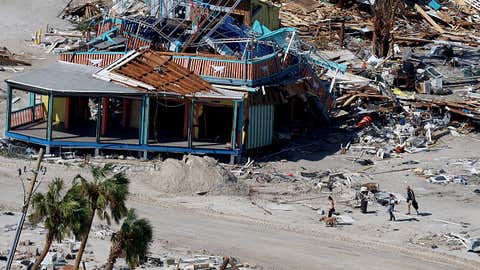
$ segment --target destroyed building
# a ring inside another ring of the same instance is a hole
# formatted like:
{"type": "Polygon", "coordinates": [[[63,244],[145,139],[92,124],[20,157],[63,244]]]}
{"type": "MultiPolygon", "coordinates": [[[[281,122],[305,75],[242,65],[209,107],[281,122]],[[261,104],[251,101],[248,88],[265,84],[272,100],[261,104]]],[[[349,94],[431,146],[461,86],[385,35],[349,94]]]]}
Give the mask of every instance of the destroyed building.
{"type": "Polygon", "coordinates": [[[46,146],[47,150],[67,148],[104,149],[139,151],[146,157],[151,152],[199,153],[238,156],[247,151],[267,147],[274,143],[275,134],[296,132],[321,121],[328,121],[333,99],[326,82],[319,79],[317,70],[345,71],[345,67],[326,60],[310,45],[299,39],[296,28],[280,28],[279,7],[269,2],[232,0],[218,6],[218,1],[148,1],[149,13],[106,18],[97,24],[97,32],[73,51],[59,52],[61,61],[45,68],[25,73],[8,80],[8,106],[6,136],[16,140],[46,146]],[[27,92],[30,96],[30,105],[24,108],[16,108],[12,103],[13,90],[27,92]]]}

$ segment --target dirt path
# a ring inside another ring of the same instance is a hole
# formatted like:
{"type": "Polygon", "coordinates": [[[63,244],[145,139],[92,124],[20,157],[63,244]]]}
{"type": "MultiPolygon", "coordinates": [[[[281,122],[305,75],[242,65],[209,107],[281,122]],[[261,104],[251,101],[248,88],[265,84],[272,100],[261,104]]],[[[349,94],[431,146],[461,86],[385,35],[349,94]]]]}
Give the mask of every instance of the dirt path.
{"type": "Polygon", "coordinates": [[[464,265],[463,261],[436,254],[430,252],[416,251],[376,244],[369,246],[366,242],[344,241],[331,239],[331,236],[321,237],[310,234],[290,231],[269,227],[264,224],[240,220],[236,218],[206,215],[199,213],[146,205],[142,203],[133,204],[142,215],[149,217],[154,225],[156,238],[167,239],[175,246],[185,246],[194,250],[205,249],[214,253],[237,256],[243,261],[259,264],[269,269],[367,269],[377,270],[388,268],[393,270],[414,269],[434,269],[438,270],[457,269],[475,269],[474,262],[469,262],[464,265]]]}

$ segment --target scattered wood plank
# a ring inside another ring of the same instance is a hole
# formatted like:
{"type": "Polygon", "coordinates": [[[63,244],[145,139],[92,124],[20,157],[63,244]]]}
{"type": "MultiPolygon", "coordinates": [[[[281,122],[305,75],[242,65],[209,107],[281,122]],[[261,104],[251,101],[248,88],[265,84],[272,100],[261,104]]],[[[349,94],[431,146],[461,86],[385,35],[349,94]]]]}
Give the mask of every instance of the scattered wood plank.
{"type": "Polygon", "coordinates": [[[443,33],[447,32],[438,24],[424,11],[422,7],[421,7],[417,4],[415,4],[415,8],[422,17],[433,26],[435,30],[443,34],[443,33]]]}
{"type": "Polygon", "coordinates": [[[225,258],[224,256],[224,260],[221,266],[220,265],[220,270],[226,270],[228,265],[229,265],[235,270],[239,270],[239,268],[237,267],[233,258],[229,256],[226,256],[225,258]]]}

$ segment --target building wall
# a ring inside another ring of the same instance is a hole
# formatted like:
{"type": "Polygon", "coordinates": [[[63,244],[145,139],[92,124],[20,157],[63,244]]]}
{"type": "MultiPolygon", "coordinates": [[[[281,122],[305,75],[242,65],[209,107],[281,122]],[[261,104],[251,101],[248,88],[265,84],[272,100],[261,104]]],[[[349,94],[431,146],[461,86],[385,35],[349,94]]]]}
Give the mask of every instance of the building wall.
{"type": "MultiPolygon", "coordinates": [[[[64,97],[54,97],[53,108],[53,113],[54,113],[53,117],[53,121],[56,122],[63,122],[65,121],[66,109],[65,105],[66,103],[66,98],[64,97]]],[[[48,107],[49,97],[45,95],[42,95],[42,103],[44,104],[46,111],[47,114],[48,112],[48,107]]]]}
{"type": "Polygon", "coordinates": [[[247,149],[252,149],[259,148],[271,145],[273,141],[273,135],[274,113],[274,105],[254,105],[249,107],[249,121],[247,135],[247,149]]]}
{"type": "Polygon", "coordinates": [[[256,20],[257,20],[267,27],[272,30],[276,30],[280,28],[280,21],[279,16],[280,8],[276,6],[271,5],[260,0],[252,0],[251,3],[251,9],[252,15],[251,19],[252,23],[256,20]],[[260,6],[262,7],[260,11],[256,14],[253,14],[254,11],[256,6],[260,6]]]}

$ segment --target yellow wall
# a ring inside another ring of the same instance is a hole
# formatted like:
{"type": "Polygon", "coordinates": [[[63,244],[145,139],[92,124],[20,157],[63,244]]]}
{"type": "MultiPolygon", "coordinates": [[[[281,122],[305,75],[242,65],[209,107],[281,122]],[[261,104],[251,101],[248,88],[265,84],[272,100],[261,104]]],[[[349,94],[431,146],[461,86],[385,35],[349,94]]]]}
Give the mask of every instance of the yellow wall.
{"type": "MultiPolygon", "coordinates": [[[[54,97],[53,108],[54,115],[53,116],[53,121],[56,122],[64,122],[65,118],[65,108],[66,98],[64,97],[54,97]]],[[[49,97],[44,95],[42,95],[42,101],[45,107],[45,110],[48,115],[48,105],[49,97]]]]}

